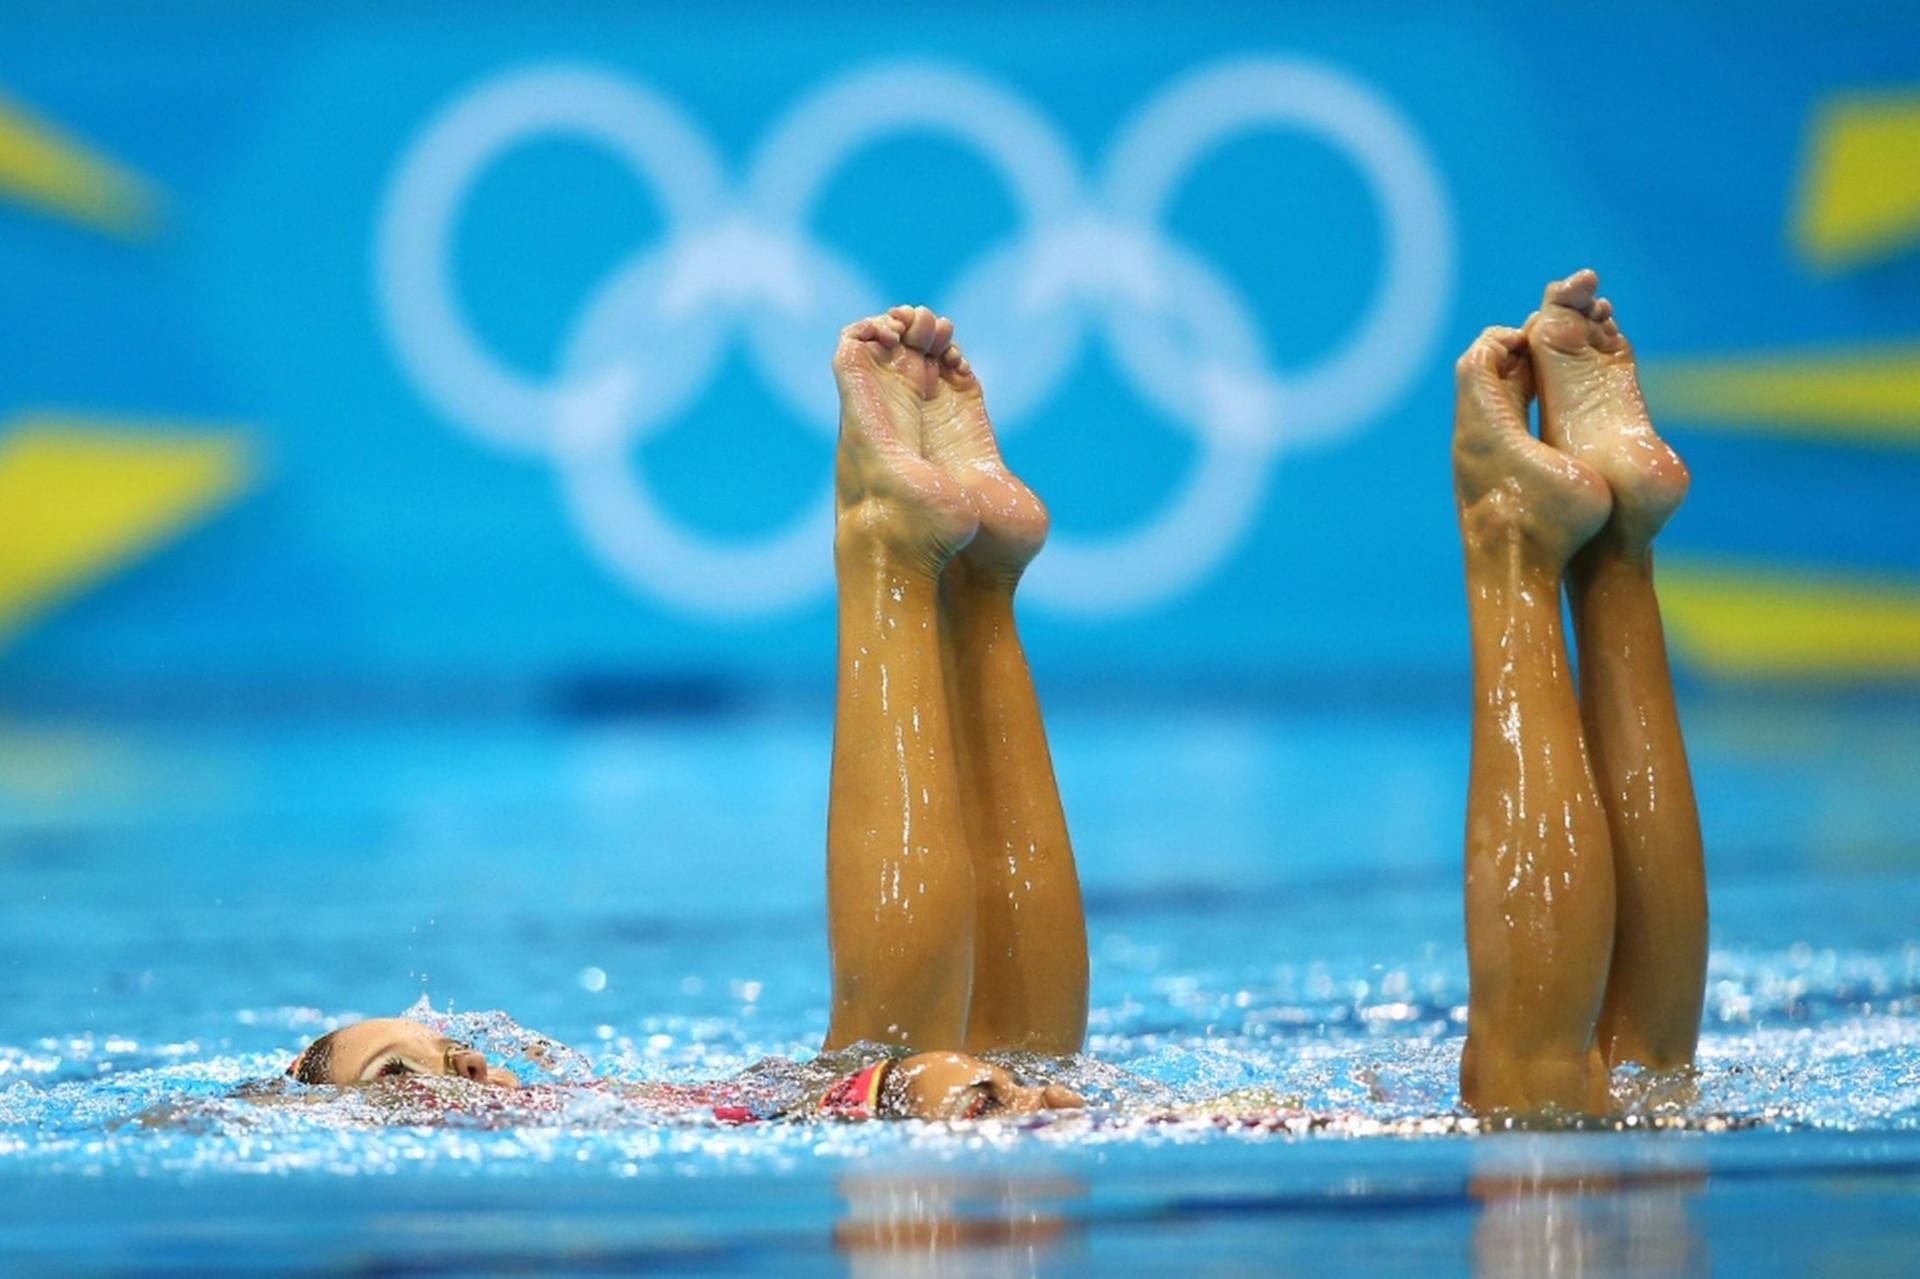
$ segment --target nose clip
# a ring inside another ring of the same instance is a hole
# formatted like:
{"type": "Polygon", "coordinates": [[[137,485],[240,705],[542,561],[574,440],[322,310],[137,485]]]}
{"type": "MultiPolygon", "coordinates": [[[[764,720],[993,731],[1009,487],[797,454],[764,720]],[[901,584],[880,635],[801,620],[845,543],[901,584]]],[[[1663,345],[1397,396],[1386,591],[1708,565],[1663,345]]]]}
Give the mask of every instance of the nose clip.
{"type": "Polygon", "coordinates": [[[466,1046],[457,1044],[448,1046],[443,1063],[447,1074],[485,1083],[488,1076],[488,1066],[485,1058],[481,1053],[466,1046]]]}

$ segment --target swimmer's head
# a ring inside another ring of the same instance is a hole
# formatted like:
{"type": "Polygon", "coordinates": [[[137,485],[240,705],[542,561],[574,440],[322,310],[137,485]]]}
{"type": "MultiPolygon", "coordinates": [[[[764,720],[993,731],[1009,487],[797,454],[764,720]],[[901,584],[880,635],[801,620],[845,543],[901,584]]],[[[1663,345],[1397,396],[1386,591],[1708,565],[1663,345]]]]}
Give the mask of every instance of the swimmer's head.
{"type": "Polygon", "coordinates": [[[965,1120],[1083,1107],[1082,1097],[1058,1084],[1025,1085],[1008,1070],[967,1054],[952,1051],[915,1054],[898,1060],[888,1072],[881,1093],[879,1114],[889,1117],[937,1120],[965,1120]]]}
{"type": "Polygon", "coordinates": [[[295,1060],[286,1073],[306,1084],[350,1085],[417,1075],[455,1076],[498,1086],[517,1087],[520,1081],[511,1072],[490,1065],[480,1052],[405,1018],[379,1018],[354,1023],[317,1038],[295,1060]]]}

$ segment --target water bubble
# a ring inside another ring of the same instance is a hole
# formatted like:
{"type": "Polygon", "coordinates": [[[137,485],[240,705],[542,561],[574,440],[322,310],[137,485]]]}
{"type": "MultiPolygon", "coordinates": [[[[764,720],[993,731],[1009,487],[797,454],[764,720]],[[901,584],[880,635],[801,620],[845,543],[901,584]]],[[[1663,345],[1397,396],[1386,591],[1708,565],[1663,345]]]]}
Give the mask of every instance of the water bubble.
{"type": "Polygon", "coordinates": [[[608,978],[604,970],[596,966],[587,966],[577,974],[576,981],[582,989],[592,993],[599,993],[606,988],[608,978]]]}

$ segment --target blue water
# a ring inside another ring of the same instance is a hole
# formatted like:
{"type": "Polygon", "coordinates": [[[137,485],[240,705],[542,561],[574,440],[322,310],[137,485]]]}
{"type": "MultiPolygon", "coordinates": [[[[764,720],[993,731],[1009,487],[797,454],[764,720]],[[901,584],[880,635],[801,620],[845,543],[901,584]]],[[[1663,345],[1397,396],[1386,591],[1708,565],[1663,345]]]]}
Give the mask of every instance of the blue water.
{"type": "Polygon", "coordinates": [[[537,1113],[472,1112],[444,1124],[357,1097],[280,1106],[233,1095],[237,1085],[275,1075],[312,1034],[355,1017],[417,1011],[509,1048],[520,1026],[564,1040],[600,1075],[636,1081],[722,1078],[766,1055],[806,1057],[825,1029],[827,984],[821,909],[827,719],[808,712],[612,723],[453,718],[386,723],[0,724],[0,1258],[16,1268],[712,1269],[1165,1270],[1370,1267],[1485,1273],[1896,1272],[1920,1223],[1920,707],[1708,699],[1686,708],[1714,891],[1712,960],[1698,1099],[1613,1132],[1463,1134],[1452,1110],[1466,987],[1457,883],[1465,730],[1456,713],[1055,708],[1054,749],[1087,889],[1094,978],[1089,1056],[1069,1072],[1100,1101],[1093,1114],[1034,1127],[772,1124],[730,1129],[561,1085],[537,1113]],[[1307,1108],[1328,1122],[1304,1133],[1145,1119],[1242,1089],[1307,1108]]]}

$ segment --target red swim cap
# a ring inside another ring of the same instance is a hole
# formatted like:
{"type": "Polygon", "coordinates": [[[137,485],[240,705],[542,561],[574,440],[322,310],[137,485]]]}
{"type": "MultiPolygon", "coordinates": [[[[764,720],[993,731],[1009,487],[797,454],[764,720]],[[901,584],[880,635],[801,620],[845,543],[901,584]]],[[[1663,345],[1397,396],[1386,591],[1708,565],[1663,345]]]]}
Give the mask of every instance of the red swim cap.
{"type": "Polygon", "coordinates": [[[894,1062],[887,1057],[835,1082],[821,1098],[818,1109],[821,1114],[851,1120],[875,1118],[879,1111],[879,1097],[888,1072],[894,1062]]]}

